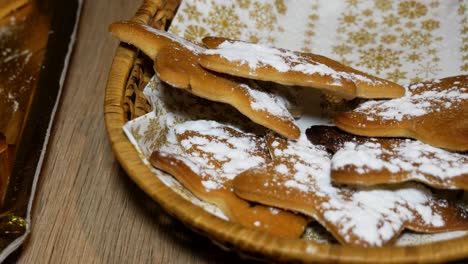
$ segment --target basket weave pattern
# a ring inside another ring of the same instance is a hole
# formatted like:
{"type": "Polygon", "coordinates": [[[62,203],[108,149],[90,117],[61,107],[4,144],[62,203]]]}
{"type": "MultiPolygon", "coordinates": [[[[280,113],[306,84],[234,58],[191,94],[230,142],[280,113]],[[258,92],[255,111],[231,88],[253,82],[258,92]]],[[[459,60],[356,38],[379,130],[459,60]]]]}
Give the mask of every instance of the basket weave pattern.
{"type": "MultiPolygon", "coordinates": [[[[437,262],[461,258],[466,256],[468,251],[468,236],[443,242],[411,247],[357,248],[338,245],[320,244],[302,240],[291,240],[278,238],[258,231],[246,228],[234,223],[227,222],[210,214],[181,197],[160,181],[140,159],[138,153],[124,135],[122,128],[126,121],[133,119],[152,110],[142,91],[154,73],[151,60],[132,47],[122,43],[117,49],[107,84],[105,104],[105,118],[107,130],[112,147],[116,157],[129,176],[149,195],[157,202],[170,214],[176,217],[193,230],[205,235],[225,248],[234,249],[251,256],[272,259],[279,261],[312,262],[331,261],[337,261],[361,263],[366,262],[387,262],[392,263],[415,262],[437,262]]],[[[181,0],[145,0],[131,21],[150,25],[159,29],[167,29],[179,5],[181,0]]]]}

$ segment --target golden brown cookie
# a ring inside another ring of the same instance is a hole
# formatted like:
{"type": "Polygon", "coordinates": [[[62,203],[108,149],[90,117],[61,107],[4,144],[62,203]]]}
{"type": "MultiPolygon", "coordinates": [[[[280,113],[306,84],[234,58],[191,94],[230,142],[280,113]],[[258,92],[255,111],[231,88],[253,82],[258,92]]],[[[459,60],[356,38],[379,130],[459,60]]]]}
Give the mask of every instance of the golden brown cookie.
{"type": "Polygon", "coordinates": [[[392,184],[410,181],[418,181],[438,189],[461,189],[468,190],[468,155],[443,150],[415,140],[395,138],[371,138],[352,135],[330,126],[314,126],[306,130],[307,137],[314,144],[324,146],[333,153],[331,168],[331,177],[334,182],[348,184],[367,186],[379,184],[392,184]]]}
{"type": "Polygon", "coordinates": [[[323,56],[309,53],[296,52],[264,45],[226,39],[218,37],[209,37],[202,40],[210,49],[204,51],[200,62],[202,66],[214,71],[241,77],[274,82],[287,85],[295,85],[322,89],[344,98],[351,99],[356,97],[367,98],[395,98],[403,96],[405,92],[403,87],[391,82],[378,78],[343,65],[338,62],[323,56]]]}
{"type": "Polygon", "coordinates": [[[175,87],[184,89],[197,96],[214,101],[230,104],[256,123],[264,126],[290,139],[295,139],[299,137],[300,131],[281,98],[263,90],[254,89],[245,82],[210,72],[199,65],[200,55],[205,49],[176,36],[170,34],[166,32],[157,30],[147,26],[129,22],[119,22],[111,25],[110,31],[121,40],[136,46],[155,61],[155,70],[161,80],[175,87]]]}
{"type": "Polygon", "coordinates": [[[406,95],[401,98],[389,100],[374,100],[363,103],[354,110],[336,114],[335,123],[337,127],[350,133],[363,136],[382,137],[404,137],[413,138],[434,146],[457,151],[468,151],[468,75],[461,75],[428,82],[413,84],[408,87],[406,95]]]}
{"type": "Polygon", "coordinates": [[[445,199],[434,196],[430,190],[416,184],[383,189],[373,188],[360,189],[340,188],[332,185],[330,178],[330,154],[323,148],[312,144],[306,139],[295,142],[279,138],[271,135],[267,140],[267,146],[272,154],[272,162],[245,171],[236,177],[233,182],[235,193],[245,199],[267,205],[303,213],[314,218],[320,223],[341,243],[368,247],[379,246],[394,241],[400,232],[405,228],[420,232],[434,232],[454,230],[466,230],[468,226],[468,213],[461,207],[445,199]]]}
{"type": "Polygon", "coordinates": [[[155,167],[167,172],[172,175],[197,197],[209,203],[217,205],[230,220],[252,228],[256,228],[278,236],[285,237],[298,238],[302,233],[307,223],[304,217],[288,212],[259,205],[252,206],[246,201],[236,196],[232,191],[232,180],[234,176],[251,167],[265,163],[270,158],[262,138],[213,121],[198,120],[181,123],[169,132],[167,145],[153,153],[150,160],[155,167]]]}

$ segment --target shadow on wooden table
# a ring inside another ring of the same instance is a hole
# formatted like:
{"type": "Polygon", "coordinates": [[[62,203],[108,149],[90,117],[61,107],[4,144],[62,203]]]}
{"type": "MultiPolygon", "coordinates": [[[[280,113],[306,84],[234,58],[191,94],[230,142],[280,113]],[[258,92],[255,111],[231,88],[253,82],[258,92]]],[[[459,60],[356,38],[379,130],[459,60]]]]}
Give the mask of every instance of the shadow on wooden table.
{"type": "MultiPolygon", "coordinates": [[[[148,196],[132,181],[118,164],[115,166],[119,166],[118,175],[114,175],[120,186],[123,186],[128,197],[129,208],[134,207],[139,217],[147,218],[153,226],[155,233],[159,236],[164,238],[169,244],[173,244],[177,246],[175,250],[179,250],[189,252],[197,263],[263,263],[258,261],[244,259],[234,252],[225,251],[211,242],[209,239],[194,232],[188,228],[179,221],[168,214],[155,202],[148,196]]],[[[7,258],[4,263],[16,263],[19,259],[23,250],[22,246],[7,258]]],[[[101,245],[95,245],[96,250],[101,245]]],[[[164,259],[171,263],[171,259],[164,259]]],[[[89,238],[88,241],[97,241],[89,238]]],[[[125,228],[125,225],[120,228],[125,228]]]]}
{"type": "Polygon", "coordinates": [[[151,218],[154,224],[154,228],[160,234],[184,250],[189,251],[198,259],[207,263],[264,263],[254,260],[248,260],[238,255],[237,253],[224,250],[214,244],[207,238],[198,234],[191,230],[178,220],[168,214],[154,201],[135,184],[120,167],[119,177],[126,189],[130,194],[132,205],[139,209],[145,216],[151,218]]]}

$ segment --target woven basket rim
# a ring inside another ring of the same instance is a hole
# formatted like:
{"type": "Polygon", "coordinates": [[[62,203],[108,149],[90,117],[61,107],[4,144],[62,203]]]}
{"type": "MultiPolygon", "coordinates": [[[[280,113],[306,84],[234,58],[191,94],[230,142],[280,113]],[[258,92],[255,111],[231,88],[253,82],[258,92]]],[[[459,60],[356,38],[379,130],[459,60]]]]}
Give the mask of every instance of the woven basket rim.
{"type": "MultiPolygon", "coordinates": [[[[104,113],[107,132],[114,155],[131,179],[154,200],[158,203],[169,213],[181,221],[190,228],[227,247],[244,253],[276,260],[288,261],[311,262],[331,261],[360,263],[369,262],[395,263],[414,262],[437,262],[460,259],[468,257],[468,235],[453,239],[415,246],[387,246],[380,248],[369,248],[332,244],[320,244],[310,241],[280,238],[224,220],[213,215],[180,196],[156,177],[149,167],[143,163],[135,149],[123,132],[122,128],[125,123],[122,97],[130,71],[137,54],[136,50],[124,44],[120,43],[116,51],[109,75],[105,95],[104,113]]],[[[178,0],[167,0],[163,4],[162,0],[145,0],[137,14],[133,19],[141,23],[148,23],[149,18],[148,13],[154,16],[157,10],[152,8],[159,5],[160,9],[165,4],[177,4],[178,0]]]]}

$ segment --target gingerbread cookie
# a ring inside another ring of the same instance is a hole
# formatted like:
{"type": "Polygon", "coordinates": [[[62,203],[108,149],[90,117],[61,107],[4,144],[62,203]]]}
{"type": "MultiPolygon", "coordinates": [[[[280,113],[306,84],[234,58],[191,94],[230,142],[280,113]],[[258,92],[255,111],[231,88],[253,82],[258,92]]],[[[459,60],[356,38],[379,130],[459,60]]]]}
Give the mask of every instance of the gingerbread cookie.
{"type": "Polygon", "coordinates": [[[197,96],[214,101],[230,104],[253,121],[270,129],[290,139],[295,139],[299,137],[300,131],[281,98],[264,90],[253,88],[242,80],[237,80],[208,71],[199,65],[200,55],[205,49],[174,35],[147,26],[129,22],[111,24],[110,31],[120,39],[137,47],[155,61],[155,70],[161,80],[175,87],[184,89],[197,96]]]}
{"type": "Polygon", "coordinates": [[[288,212],[260,205],[254,206],[236,196],[232,191],[232,179],[238,174],[247,169],[268,162],[269,156],[263,138],[239,130],[235,128],[212,121],[197,120],[199,121],[188,121],[175,126],[167,135],[168,143],[159,150],[153,153],[150,160],[155,167],[167,172],[175,177],[189,190],[200,199],[216,205],[228,216],[231,221],[236,222],[248,227],[257,228],[278,236],[296,238],[301,235],[307,223],[304,217],[288,212]]]}
{"type": "Polygon", "coordinates": [[[361,104],[354,110],[337,114],[335,118],[335,124],[341,129],[353,134],[365,136],[380,137],[404,137],[413,138],[434,146],[457,151],[468,151],[468,75],[462,75],[433,81],[414,84],[408,86],[406,95],[401,98],[383,101],[372,100],[361,104]]]}
{"type": "Polygon", "coordinates": [[[306,138],[296,142],[287,140],[271,135],[267,140],[267,145],[272,155],[272,162],[245,171],[236,177],[233,182],[235,193],[245,199],[263,204],[303,213],[313,217],[320,223],[341,243],[362,246],[381,246],[394,240],[401,231],[406,228],[420,232],[435,232],[453,230],[466,230],[468,226],[468,213],[459,206],[448,200],[433,195],[429,189],[417,184],[409,184],[393,188],[379,189],[375,188],[357,189],[335,187],[331,182],[330,175],[331,156],[324,148],[311,144],[306,138]]]}
{"type": "Polygon", "coordinates": [[[214,71],[241,77],[276,82],[282,84],[318,88],[348,99],[357,97],[368,98],[395,98],[403,96],[405,92],[404,88],[394,83],[378,78],[343,65],[338,62],[323,56],[309,53],[296,52],[264,45],[226,39],[218,37],[210,37],[203,40],[210,49],[204,51],[200,62],[202,66],[214,71]]]}
{"type": "Polygon", "coordinates": [[[433,147],[418,141],[408,139],[382,138],[371,138],[352,135],[330,126],[314,126],[306,130],[307,137],[314,145],[323,145],[333,154],[331,168],[331,174],[332,180],[338,183],[351,184],[369,186],[378,184],[399,183],[410,181],[418,181],[438,189],[461,189],[468,190],[468,155],[456,153],[433,147]]]}

